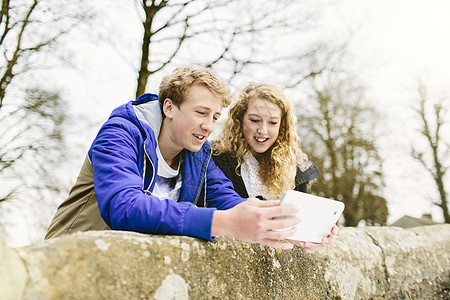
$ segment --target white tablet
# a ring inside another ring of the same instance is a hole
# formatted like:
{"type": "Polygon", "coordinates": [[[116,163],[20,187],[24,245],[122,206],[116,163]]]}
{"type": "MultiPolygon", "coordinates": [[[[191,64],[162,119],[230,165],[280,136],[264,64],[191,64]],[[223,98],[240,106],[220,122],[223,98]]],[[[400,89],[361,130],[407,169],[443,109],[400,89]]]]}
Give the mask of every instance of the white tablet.
{"type": "Polygon", "coordinates": [[[343,211],[345,206],[343,202],[333,200],[293,190],[286,191],[281,200],[281,205],[294,205],[298,207],[299,211],[296,215],[301,221],[296,227],[296,233],[287,239],[312,242],[321,243],[322,238],[330,234],[332,228],[336,223],[343,211]]]}

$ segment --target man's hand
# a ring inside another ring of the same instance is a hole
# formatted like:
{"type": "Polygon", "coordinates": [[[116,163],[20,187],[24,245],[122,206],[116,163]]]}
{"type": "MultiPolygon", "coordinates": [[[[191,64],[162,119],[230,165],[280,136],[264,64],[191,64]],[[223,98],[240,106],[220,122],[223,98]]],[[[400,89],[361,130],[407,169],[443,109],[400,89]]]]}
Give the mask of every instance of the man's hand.
{"type": "Polygon", "coordinates": [[[334,242],[335,238],[339,231],[338,225],[334,225],[329,235],[328,236],[323,238],[321,243],[305,242],[293,240],[288,240],[292,243],[296,245],[301,247],[305,252],[309,253],[313,253],[317,251],[324,249],[324,245],[332,245],[334,242]]]}
{"type": "Polygon", "coordinates": [[[273,200],[265,201],[259,200],[252,196],[248,200],[243,202],[228,210],[218,210],[214,212],[211,231],[212,236],[226,236],[236,238],[243,241],[261,243],[273,247],[283,249],[292,249],[293,245],[285,241],[281,241],[292,235],[296,229],[291,227],[296,225],[301,221],[297,218],[279,219],[274,218],[294,214],[299,210],[296,206],[279,206],[279,200],[273,200]],[[289,230],[277,231],[273,229],[283,229],[290,228],[289,230]]]}

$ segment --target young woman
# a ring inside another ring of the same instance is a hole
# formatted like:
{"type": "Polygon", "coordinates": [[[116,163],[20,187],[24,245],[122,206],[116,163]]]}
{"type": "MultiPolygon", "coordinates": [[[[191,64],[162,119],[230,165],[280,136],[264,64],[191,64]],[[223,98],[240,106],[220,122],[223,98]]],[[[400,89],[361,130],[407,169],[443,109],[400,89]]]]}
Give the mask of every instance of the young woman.
{"type": "MultiPolygon", "coordinates": [[[[213,157],[215,162],[232,182],[237,193],[242,197],[256,196],[261,199],[280,199],[284,192],[290,188],[307,193],[307,183],[321,174],[317,168],[300,149],[298,136],[295,129],[296,119],[292,105],[282,91],[273,85],[252,83],[243,89],[234,105],[230,108],[221,138],[213,143],[214,151],[213,157]]],[[[338,227],[334,226],[330,234],[322,240],[322,244],[291,241],[311,253],[323,248],[323,244],[332,244],[335,236],[338,232],[338,227]]]]}
{"type": "Polygon", "coordinates": [[[321,174],[317,168],[300,149],[298,136],[295,129],[296,119],[292,105],[282,91],[273,85],[251,83],[239,95],[236,103],[230,108],[228,118],[224,124],[223,133],[220,139],[214,143],[214,160],[228,178],[232,180],[235,190],[243,197],[255,196],[266,199],[279,199],[287,189],[293,189],[307,193],[307,183],[321,174]]]}

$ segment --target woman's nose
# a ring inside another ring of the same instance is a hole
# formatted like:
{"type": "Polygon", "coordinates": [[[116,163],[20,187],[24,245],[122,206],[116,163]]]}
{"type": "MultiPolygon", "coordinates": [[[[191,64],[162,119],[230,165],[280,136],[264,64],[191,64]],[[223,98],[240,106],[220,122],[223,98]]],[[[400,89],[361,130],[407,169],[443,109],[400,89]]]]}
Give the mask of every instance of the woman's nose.
{"type": "Polygon", "coordinates": [[[257,131],[262,134],[268,133],[267,132],[267,126],[265,124],[261,124],[257,129],[257,131]]]}

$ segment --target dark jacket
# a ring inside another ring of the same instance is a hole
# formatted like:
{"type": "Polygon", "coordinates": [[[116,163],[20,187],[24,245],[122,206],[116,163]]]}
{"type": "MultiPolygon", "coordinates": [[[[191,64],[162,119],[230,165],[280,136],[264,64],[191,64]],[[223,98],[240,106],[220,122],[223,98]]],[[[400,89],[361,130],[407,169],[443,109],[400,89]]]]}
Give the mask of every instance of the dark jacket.
{"type": "Polygon", "coordinates": [[[160,199],[152,195],[158,166],[158,159],[156,154],[157,140],[162,122],[162,116],[157,96],[152,94],[144,94],[135,101],[129,102],[115,109],[100,130],[88,153],[79,176],[67,199],[61,204],[49,228],[46,238],[70,233],[78,231],[111,229],[163,234],[187,235],[211,240],[211,227],[213,214],[216,209],[229,209],[246,200],[237,195],[230,181],[215,164],[211,157],[211,148],[207,140],[198,152],[185,151],[182,167],[182,185],[180,198],[178,202],[167,199],[160,199]]]}
{"type": "MultiPolygon", "coordinates": [[[[236,172],[237,160],[231,153],[223,153],[219,155],[213,155],[213,158],[216,164],[233,183],[235,191],[243,198],[248,198],[249,196],[241,175],[238,175],[236,172]]],[[[318,168],[311,162],[307,161],[304,166],[297,166],[297,171],[295,181],[295,190],[307,193],[307,183],[320,175],[318,168]],[[300,167],[305,167],[303,172],[300,167]]],[[[238,169],[239,174],[240,174],[240,166],[238,169]]]]}

